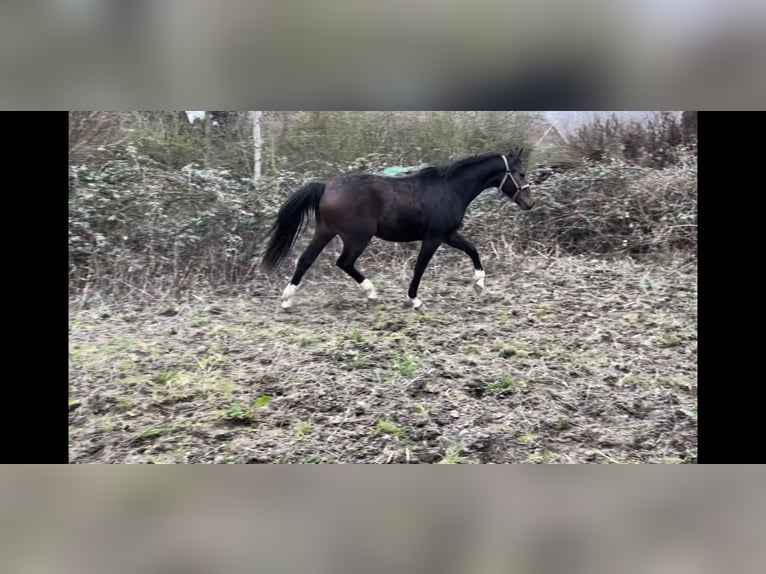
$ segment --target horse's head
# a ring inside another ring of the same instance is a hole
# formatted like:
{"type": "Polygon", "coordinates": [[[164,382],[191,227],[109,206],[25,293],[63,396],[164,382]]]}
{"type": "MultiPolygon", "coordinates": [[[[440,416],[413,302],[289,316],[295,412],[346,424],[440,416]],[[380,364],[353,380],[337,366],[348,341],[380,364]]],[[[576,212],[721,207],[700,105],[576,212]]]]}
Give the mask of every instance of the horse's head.
{"type": "Polygon", "coordinates": [[[526,179],[526,174],[521,161],[522,148],[517,151],[501,156],[505,164],[506,173],[500,183],[499,188],[503,193],[518,204],[523,210],[529,210],[535,205],[535,201],[532,196],[530,190],[530,186],[526,179]]]}

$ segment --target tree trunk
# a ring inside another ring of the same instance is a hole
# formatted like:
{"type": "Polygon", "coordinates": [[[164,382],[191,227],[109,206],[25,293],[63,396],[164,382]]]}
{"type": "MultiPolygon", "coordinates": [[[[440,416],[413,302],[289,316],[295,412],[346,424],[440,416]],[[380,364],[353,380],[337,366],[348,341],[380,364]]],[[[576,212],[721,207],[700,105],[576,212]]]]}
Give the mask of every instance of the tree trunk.
{"type": "Polygon", "coordinates": [[[262,136],[261,129],[262,111],[251,111],[250,114],[252,120],[253,126],[254,161],[253,181],[256,185],[261,178],[262,168],[261,152],[262,148],[262,136]]]}

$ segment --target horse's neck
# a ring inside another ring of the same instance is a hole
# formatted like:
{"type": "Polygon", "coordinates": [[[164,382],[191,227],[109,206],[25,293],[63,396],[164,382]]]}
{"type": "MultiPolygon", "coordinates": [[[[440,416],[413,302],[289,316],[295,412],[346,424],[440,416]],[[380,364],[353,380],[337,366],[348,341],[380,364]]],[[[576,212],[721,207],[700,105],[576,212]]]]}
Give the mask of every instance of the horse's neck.
{"type": "Polygon", "coordinates": [[[466,169],[455,178],[454,188],[456,193],[463,201],[466,208],[474,201],[483,190],[498,185],[500,175],[497,168],[490,162],[466,169]]]}

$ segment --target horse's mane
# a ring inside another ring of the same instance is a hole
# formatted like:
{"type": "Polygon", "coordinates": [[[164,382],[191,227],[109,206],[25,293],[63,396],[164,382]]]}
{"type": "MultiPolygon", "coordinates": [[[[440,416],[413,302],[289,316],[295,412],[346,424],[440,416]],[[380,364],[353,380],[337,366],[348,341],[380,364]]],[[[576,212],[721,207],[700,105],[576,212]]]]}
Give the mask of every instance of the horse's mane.
{"type": "Polygon", "coordinates": [[[407,177],[417,177],[433,179],[445,178],[454,175],[456,171],[466,166],[472,165],[483,162],[490,158],[496,157],[500,154],[489,152],[466,156],[451,163],[434,166],[429,166],[413,172],[407,177]]]}

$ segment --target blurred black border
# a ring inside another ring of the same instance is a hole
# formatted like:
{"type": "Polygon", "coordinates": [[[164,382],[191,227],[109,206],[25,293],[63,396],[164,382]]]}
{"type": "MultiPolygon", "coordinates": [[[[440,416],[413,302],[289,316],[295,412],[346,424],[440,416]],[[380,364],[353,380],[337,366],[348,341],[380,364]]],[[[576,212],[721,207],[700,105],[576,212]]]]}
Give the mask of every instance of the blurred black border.
{"type": "Polygon", "coordinates": [[[4,339],[10,343],[4,380],[3,446],[2,459],[3,463],[68,463],[68,383],[68,353],[66,341],[68,318],[67,274],[68,246],[68,210],[65,190],[68,186],[68,112],[7,112],[2,114],[4,130],[4,180],[7,234],[3,265],[6,272],[5,286],[11,290],[5,298],[7,309],[13,317],[4,339]]]}
{"type": "Polygon", "coordinates": [[[764,113],[736,112],[698,112],[699,199],[698,204],[698,433],[698,463],[703,464],[755,463],[761,459],[757,438],[762,430],[759,424],[762,414],[757,410],[761,371],[751,368],[753,358],[758,356],[754,346],[760,343],[759,322],[753,309],[762,295],[752,292],[761,286],[757,261],[764,256],[747,252],[763,243],[758,237],[748,237],[748,233],[759,229],[759,222],[750,220],[763,212],[751,202],[760,195],[764,185],[756,180],[763,163],[758,146],[753,144],[763,132],[764,113]],[[743,318],[752,324],[740,325],[743,318]]]}

